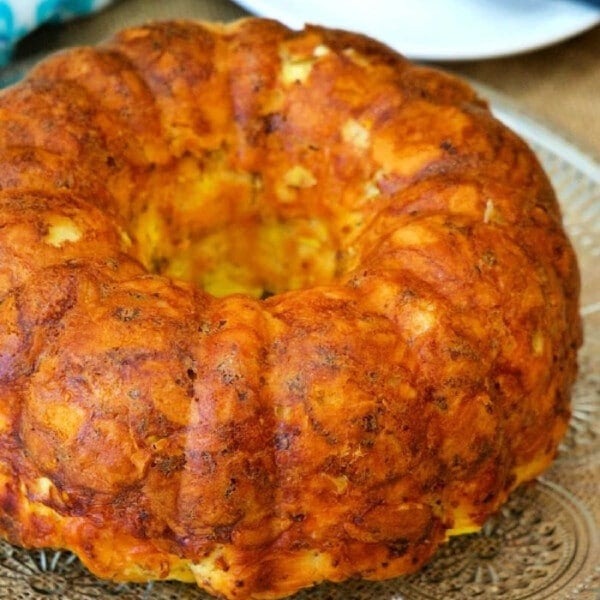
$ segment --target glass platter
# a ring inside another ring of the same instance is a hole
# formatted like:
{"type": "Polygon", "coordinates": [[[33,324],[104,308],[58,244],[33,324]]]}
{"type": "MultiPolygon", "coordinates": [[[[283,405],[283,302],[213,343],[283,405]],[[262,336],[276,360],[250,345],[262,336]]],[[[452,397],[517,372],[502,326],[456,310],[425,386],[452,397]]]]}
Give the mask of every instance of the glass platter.
{"type": "MultiPolygon", "coordinates": [[[[552,179],[562,204],[566,226],[579,257],[583,280],[582,301],[586,340],[580,355],[580,372],[574,393],[572,422],[556,462],[541,479],[518,490],[498,514],[487,522],[480,533],[453,539],[440,550],[432,562],[417,574],[384,582],[352,581],[339,585],[324,584],[296,595],[293,600],[456,600],[470,598],[509,600],[600,600],[600,270],[597,265],[600,260],[600,164],[562,136],[539,124],[492,90],[476,85],[484,96],[491,100],[496,114],[529,141],[552,179]]],[[[75,557],[67,552],[21,550],[0,541],[0,597],[15,600],[41,600],[45,599],[78,600],[114,598],[120,600],[208,600],[209,596],[191,585],[165,582],[142,585],[131,585],[103,582],[90,575],[75,557]]]]}

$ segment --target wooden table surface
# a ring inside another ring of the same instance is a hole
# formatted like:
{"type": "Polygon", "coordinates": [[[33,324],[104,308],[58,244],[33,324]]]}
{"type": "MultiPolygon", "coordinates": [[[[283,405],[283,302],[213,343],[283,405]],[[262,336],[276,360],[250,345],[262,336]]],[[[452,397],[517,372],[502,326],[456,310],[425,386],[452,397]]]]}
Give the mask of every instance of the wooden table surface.
{"type": "MultiPolygon", "coordinates": [[[[437,66],[471,78],[501,92],[539,121],[546,124],[596,158],[600,158],[600,26],[569,40],[534,52],[496,59],[476,61],[441,63],[437,66]]],[[[226,21],[247,15],[246,11],[229,0],[119,0],[97,15],[60,26],[49,26],[32,35],[20,46],[20,56],[70,45],[97,43],[119,29],[128,25],[154,19],[179,17],[226,21]]]]}

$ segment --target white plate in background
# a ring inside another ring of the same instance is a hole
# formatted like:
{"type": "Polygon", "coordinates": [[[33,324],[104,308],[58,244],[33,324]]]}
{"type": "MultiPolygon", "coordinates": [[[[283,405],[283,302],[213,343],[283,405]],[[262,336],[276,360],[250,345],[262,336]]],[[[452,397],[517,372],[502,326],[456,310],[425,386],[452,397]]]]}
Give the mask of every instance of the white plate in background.
{"type": "Polygon", "coordinates": [[[518,53],[546,46],[573,36],[600,23],[600,4],[586,0],[339,0],[235,0],[239,5],[256,14],[277,19],[294,28],[300,28],[307,22],[361,32],[381,40],[412,59],[443,61],[488,58],[518,53]]]}

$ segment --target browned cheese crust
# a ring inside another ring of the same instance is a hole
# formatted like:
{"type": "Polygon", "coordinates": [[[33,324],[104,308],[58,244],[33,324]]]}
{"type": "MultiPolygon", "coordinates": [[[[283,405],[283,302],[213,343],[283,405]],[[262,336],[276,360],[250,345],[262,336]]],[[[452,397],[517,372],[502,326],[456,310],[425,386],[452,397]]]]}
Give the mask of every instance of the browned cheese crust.
{"type": "Polygon", "coordinates": [[[22,83],[0,95],[0,531],[13,544],[71,549],[97,575],[118,580],[183,579],[227,598],[276,598],[323,580],[391,577],[420,568],[449,535],[476,530],[518,484],[535,477],[550,464],[566,426],[581,330],[578,314],[579,275],[551,185],[527,145],[492,117],[484,102],[458,79],[410,63],[378,42],[356,35],[312,26],[296,33],[273,21],[249,19],[229,25],[173,22],[128,29],[101,47],[70,50],[46,60],[22,83]]]}

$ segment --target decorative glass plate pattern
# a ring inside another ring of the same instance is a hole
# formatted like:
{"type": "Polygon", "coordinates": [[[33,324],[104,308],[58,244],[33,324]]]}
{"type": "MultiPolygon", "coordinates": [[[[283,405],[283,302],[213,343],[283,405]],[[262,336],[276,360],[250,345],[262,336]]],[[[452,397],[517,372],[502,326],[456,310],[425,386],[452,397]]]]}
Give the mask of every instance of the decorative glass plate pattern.
{"type": "MultiPolygon", "coordinates": [[[[543,127],[491,90],[478,86],[485,97],[490,99],[497,115],[530,142],[553,181],[562,204],[566,226],[579,257],[583,280],[582,301],[586,340],[580,355],[580,373],[574,392],[572,422],[558,458],[541,480],[518,489],[497,515],[489,520],[479,533],[452,539],[423,570],[413,575],[384,582],[351,581],[343,584],[325,584],[296,594],[294,600],[509,600],[600,600],[600,267],[600,164],[560,136],[543,127]]],[[[81,600],[114,598],[120,600],[208,600],[209,596],[192,585],[168,582],[137,585],[117,584],[98,580],[87,572],[76,557],[66,552],[46,551],[25,551],[0,541],[0,597],[15,600],[81,600]]]]}

